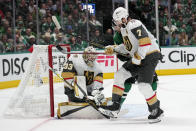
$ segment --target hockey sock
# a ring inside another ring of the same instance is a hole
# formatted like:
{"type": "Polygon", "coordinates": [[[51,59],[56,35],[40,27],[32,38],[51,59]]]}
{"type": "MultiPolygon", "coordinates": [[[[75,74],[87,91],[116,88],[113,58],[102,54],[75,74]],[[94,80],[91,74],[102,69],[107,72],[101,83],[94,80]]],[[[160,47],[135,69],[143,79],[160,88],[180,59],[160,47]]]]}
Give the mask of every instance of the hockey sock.
{"type": "Polygon", "coordinates": [[[157,89],[157,82],[155,82],[157,81],[153,82],[151,86],[152,86],[153,91],[156,91],[157,89]]]}
{"type": "Polygon", "coordinates": [[[128,93],[130,90],[132,86],[132,84],[127,82],[124,83],[125,90],[124,88],[124,92],[121,99],[120,104],[121,105],[122,105],[126,98],[128,93]]]}

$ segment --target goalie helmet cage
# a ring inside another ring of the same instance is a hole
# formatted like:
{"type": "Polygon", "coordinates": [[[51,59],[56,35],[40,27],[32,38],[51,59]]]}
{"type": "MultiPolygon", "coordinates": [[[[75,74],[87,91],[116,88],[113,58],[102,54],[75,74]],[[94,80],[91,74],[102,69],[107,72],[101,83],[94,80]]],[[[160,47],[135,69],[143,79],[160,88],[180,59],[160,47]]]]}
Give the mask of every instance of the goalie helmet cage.
{"type": "MultiPolygon", "coordinates": [[[[69,53],[67,54],[63,54],[58,50],[57,50],[55,45],[34,45],[33,47],[33,51],[24,74],[22,77],[21,81],[16,91],[10,100],[4,114],[5,116],[36,117],[49,116],[54,117],[55,111],[54,113],[54,84],[58,84],[55,87],[60,89],[59,93],[63,94],[63,96],[65,96],[64,94],[63,81],[53,74],[53,72],[46,67],[49,66],[52,68],[55,66],[57,67],[53,69],[57,71],[56,73],[60,74],[62,69],[63,64],[65,61],[70,55],[69,53]],[[54,62],[54,59],[58,60],[56,61],[58,62],[54,62]],[[58,86],[60,83],[59,88],[58,86]]],[[[70,52],[71,48],[68,44],[62,44],[61,47],[68,52],[70,52]]],[[[61,102],[63,101],[59,101],[57,102],[61,102]]]]}

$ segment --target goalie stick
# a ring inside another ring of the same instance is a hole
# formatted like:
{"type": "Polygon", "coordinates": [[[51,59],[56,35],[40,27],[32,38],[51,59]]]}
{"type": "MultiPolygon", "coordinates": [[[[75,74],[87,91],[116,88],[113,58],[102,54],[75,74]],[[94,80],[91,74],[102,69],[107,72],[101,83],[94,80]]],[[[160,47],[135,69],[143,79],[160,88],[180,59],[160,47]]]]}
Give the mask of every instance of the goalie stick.
{"type": "MultiPolygon", "coordinates": [[[[98,109],[98,108],[95,103],[95,102],[89,99],[88,99],[87,95],[83,89],[76,83],[76,84],[81,92],[82,92],[85,98],[86,98],[86,102],[90,105],[96,110],[103,116],[108,119],[110,119],[110,117],[101,113],[98,109]]],[[[43,60],[40,56],[40,59],[43,65],[47,66],[54,74],[62,80],[69,86],[73,88],[74,88],[69,82],[64,79],[58,74],[57,74],[55,70],[48,65],[46,64],[44,64],[43,60]]],[[[76,111],[72,112],[73,113],[76,111]]],[[[70,112],[69,114],[71,114],[70,112]]]]}
{"type": "MultiPolygon", "coordinates": [[[[83,109],[89,106],[90,105],[85,105],[87,106],[80,107],[67,111],[62,114],[61,113],[61,117],[63,117],[71,114],[83,109]]],[[[60,119],[59,116],[58,117],[57,115],[58,119],[60,119]]]]}

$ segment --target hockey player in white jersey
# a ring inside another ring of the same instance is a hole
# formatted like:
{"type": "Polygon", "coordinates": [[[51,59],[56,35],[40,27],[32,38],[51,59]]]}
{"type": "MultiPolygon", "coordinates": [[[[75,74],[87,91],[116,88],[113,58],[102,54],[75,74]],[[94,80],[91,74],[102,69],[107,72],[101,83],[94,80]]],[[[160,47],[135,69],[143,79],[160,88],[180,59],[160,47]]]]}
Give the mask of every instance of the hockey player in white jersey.
{"type": "Polygon", "coordinates": [[[122,100],[124,92],[124,83],[126,79],[132,76],[138,75],[138,87],[140,91],[144,96],[146,100],[150,114],[147,119],[153,120],[159,118],[163,114],[163,110],[160,107],[160,101],[157,99],[156,92],[153,91],[151,86],[155,69],[161,56],[160,50],[155,38],[154,37],[139,20],[133,19],[130,18],[127,10],[122,7],[118,7],[113,14],[113,20],[115,24],[121,27],[121,32],[123,39],[123,44],[116,46],[106,46],[105,53],[109,55],[118,52],[126,54],[132,58],[123,64],[123,66],[115,73],[114,80],[112,95],[112,102],[114,103],[109,106],[100,106],[99,110],[103,113],[109,116],[113,117],[117,117],[118,112],[120,111],[121,105],[122,100]]]}
{"type": "MultiPolygon", "coordinates": [[[[102,92],[103,88],[103,75],[102,70],[100,64],[96,62],[96,56],[97,58],[96,50],[91,46],[90,46],[85,49],[83,54],[82,55],[78,54],[71,55],[71,56],[64,65],[63,68],[61,75],[67,82],[72,83],[73,86],[71,87],[65,83],[64,88],[64,92],[66,96],[67,94],[68,99],[68,103],[61,103],[60,106],[64,108],[67,112],[69,110],[67,106],[75,106],[75,107],[79,106],[83,106],[87,104],[86,100],[87,98],[81,92],[79,88],[78,90],[77,84],[81,86],[88,96],[88,98],[94,100],[97,106],[98,105],[102,104],[105,100],[104,96],[102,92]],[[83,82],[80,77],[84,77],[83,82]],[[84,83],[82,85],[78,84],[80,83],[84,83]]],[[[58,113],[58,117],[62,117],[62,112],[66,112],[59,109],[58,113]]]]}

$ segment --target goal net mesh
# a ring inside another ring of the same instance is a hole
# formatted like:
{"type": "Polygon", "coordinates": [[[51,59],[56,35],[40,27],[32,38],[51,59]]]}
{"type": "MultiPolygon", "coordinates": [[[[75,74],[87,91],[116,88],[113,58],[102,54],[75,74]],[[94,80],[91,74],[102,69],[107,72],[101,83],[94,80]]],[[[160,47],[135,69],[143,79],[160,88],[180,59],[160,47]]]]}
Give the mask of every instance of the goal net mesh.
{"type": "MultiPolygon", "coordinates": [[[[57,106],[58,103],[66,101],[67,98],[64,94],[64,84],[62,80],[56,76],[53,72],[49,70],[49,66],[53,68],[54,69],[56,73],[60,75],[63,67],[63,64],[67,59],[69,55],[68,54],[64,54],[58,51],[55,46],[49,45],[38,45],[33,47],[34,48],[30,58],[28,64],[27,68],[26,68],[20,83],[16,90],[16,91],[10,100],[5,112],[5,116],[35,117],[54,116],[54,111],[57,106]]],[[[68,52],[70,51],[70,47],[67,45],[61,45],[62,48],[68,52]]]]}

